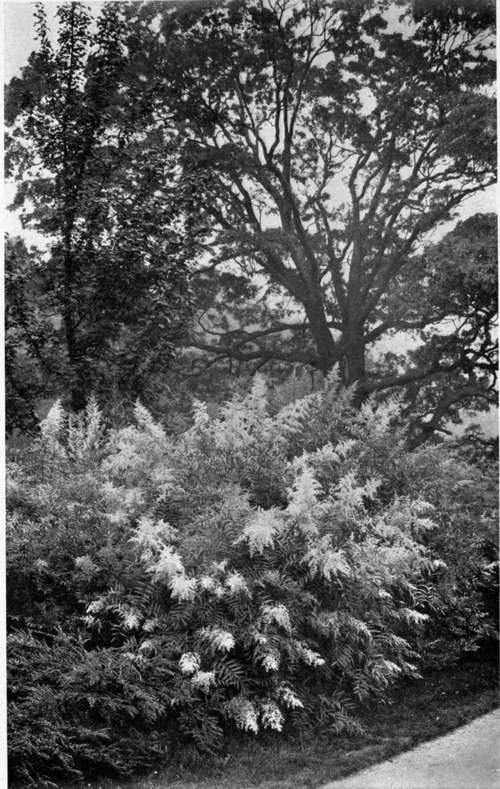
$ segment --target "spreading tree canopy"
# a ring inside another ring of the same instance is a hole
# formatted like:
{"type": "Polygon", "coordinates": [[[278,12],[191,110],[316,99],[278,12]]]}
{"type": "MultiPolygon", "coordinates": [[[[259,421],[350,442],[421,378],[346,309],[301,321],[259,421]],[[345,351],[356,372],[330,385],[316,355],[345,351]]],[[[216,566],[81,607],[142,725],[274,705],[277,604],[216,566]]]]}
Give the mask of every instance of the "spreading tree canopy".
{"type": "MultiPolygon", "coordinates": [[[[429,275],[423,250],[440,224],[451,220],[462,202],[495,181],[494,104],[490,87],[494,77],[493,46],[494,4],[488,1],[390,2],[383,0],[244,0],[186,6],[177,14],[153,2],[139,10],[136,26],[139,43],[133,55],[136,71],[155,83],[154,100],[159,113],[179,130],[184,155],[195,171],[209,175],[198,188],[200,216],[211,236],[198,273],[205,315],[190,342],[212,359],[234,359],[259,367],[274,360],[311,365],[325,373],[338,364],[344,384],[357,383],[360,395],[400,384],[414,385],[456,369],[457,359],[449,360],[447,343],[436,340],[435,322],[456,314],[462,319],[470,317],[470,293],[478,284],[473,261],[462,254],[460,268],[467,282],[467,294],[438,296],[439,284],[446,295],[448,276],[459,286],[449,259],[443,274],[429,275]],[[432,345],[402,369],[367,368],[367,351],[374,342],[399,330],[424,332],[432,345]]],[[[464,331],[456,336],[457,347],[465,338],[464,331]]]]}
{"type": "Polygon", "coordinates": [[[268,365],[305,365],[325,373],[337,366],[344,385],[357,384],[358,397],[400,385],[429,430],[460,405],[491,402],[496,349],[493,328],[497,305],[492,295],[496,231],[492,216],[472,218],[435,247],[442,224],[452,222],[461,203],[495,182],[493,78],[494,8],[491,0],[426,2],[418,0],[233,0],[220,3],[200,1],[179,3],[106,4],[95,24],[80,2],[60,6],[58,45],[51,45],[42,8],[38,12],[39,47],[20,78],[12,81],[7,95],[8,165],[20,184],[16,202],[26,222],[51,240],[45,256],[26,256],[18,246],[10,257],[9,290],[13,325],[33,363],[51,375],[57,341],[63,352],[57,373],[76,410],[82,406],[90,389],[142,395],[150,377],[167,368],[187,321],[190,268],[199,311],[187,343],[210,364],[232,359],[250,371],[268,365]],[[404,356],[372,354],[373,345],[399,332],[413,333],[414,349],[404,356]],[[37,320],[25,318],[35,298],[37,320]]]}

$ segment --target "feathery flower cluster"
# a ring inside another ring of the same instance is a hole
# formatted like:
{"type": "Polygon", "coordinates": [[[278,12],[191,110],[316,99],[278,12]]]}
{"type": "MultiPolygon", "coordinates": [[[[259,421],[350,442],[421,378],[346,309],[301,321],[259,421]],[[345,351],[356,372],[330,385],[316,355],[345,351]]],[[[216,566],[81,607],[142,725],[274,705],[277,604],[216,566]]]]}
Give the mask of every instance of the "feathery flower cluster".
{"type": "Polygon", "coordinates": [[[241,696],[236,696],[226,706],[226,711],[229,716],[235,720],[237,727],[245,731],[250,731],[254,733],[258,733],[258,723],[257,714],[255,708],[251,702],[241,696]]]}
{"type": "Polygon", "coordinates": [[[75,568],[86,575],[90,575],[94,574],[97,568],[89,555],[83,555],[75,558],[74,563],[75,568]]]}
{"type": "Polygon", "coordinates": [[[383,403],[376,403],[370,399],[364,403],[358,416],[358,422],[364,422],[370,425],[370,431],[374,437],[379,437],[384,435],[390,428],[390,422],[398,415],[401,405],[401,399],[397,396],[393,396],[383,403]]]}
{"type": "Polygon", "coordinates": [[[344,460],[346,459],[356,445],[356,441],[350,437],[349,439],[345,439],[337,443],[335,447],[335,452],[337,456],[344,460]]]}
{"type": "Polygon", "coordinates": [[[202,637],[209,641],[212,647],[216,650],[224,652],[229,652],[235,645],[235,640],[232,634],[220,628],[204,628],[199,631],[199,633],[202,637]]]}
{"type": "Polygon", "coordinates": [[[262,609],[262,617],[264,621],[269,624],[273,622],[288,632],[291,632],[291,625],[290,616],[287,608],[282,604],[278,604],[276,605],[265,605],[262,609]]]}
{"type": "Polygon", "coordinates": [[[280,698],[284,705],[292,709],[304,708],[304,706],[302,702],[294,693],[289,686],[284,684],[280,686],[279,691],[280,698]]]}
{"type": "Polygon", "coordinates": [[[156,577],[161,579],[165,577],[170,578],[175,574],[184,572],[184,568],[179,554],[170,546],[166,545],[162,549],[154,564],[148,568],[148,572],[153,573],[156,577]]]}
{"type": "Polygon", "coordinates": [[[284,717],[277,705],[274,702],[270,701],[264,703],[261,708],[261,718],[263,727],[273,729],[279,732],[282,731],[284,721],[284,717]]]}
{"type": "Polygon", "coordinates": [[[194,424],[195,428],[199,429],[203,429],[207,427],[210,423],[210,416],[209,416],[206,403],[195,398],[193,398],[193,410],[194,424]]]}
{"type": "Polygon", "coordinates": [[[429,615],[424,613],[419,612],[415,610],[406,607],[399,610],[399,615],[406,621],[411,624],[416,625],[420,625],[424,623],[429,620],[429,615]]]}
{"type": "Polygon", "coordinates": [[[386,674],[393,675],[397,675],[401,674],[402,668],[392,661],[384,659],[382,659],[378,662],[386,674]]]}
{"type": "Polygon", "coordinates": [[[287,511],[292,517],[299,519],[304,518],[309,518],[311,511],[318,502],[318,499],[322,492],[322,487],[315,478],[312,470],[309,465],[303,461],[299,464],[295,464],[295,470],[302,473],[296,473],[294,482],[290,490],[288,490],[289,500],[287,511]]]}
{"type": "Polygon", "coordinates": [[[93,601],[87,606],[86,611],[88,614],[92,614],[100,612],[105,607],[105,603],[103,599],[98,599],[93,601]]]}
{"type": "Polygon", "coordinates": [[[152,653],[155,649],[155,643],[152,639],[147,639],[142,642],[138,648],[140,652],[147,652],[152,653]]]}
{"type": "Polygon", "coordinates": [[[316,652],[310,649],[299,642],[295,642],[295,646],[299,655],[304,662],[308,665],[315,667],[319,667],[325,665],[325,660],[316,652]]]}
{"type": "Polygon", "coordinates": [[[282,524],[281,518],[278,512],[274,509],[264,510],[259,509],[243,530],[243,534],[238,541],[245,540],[248,542],[251,557],[256,553],[262,553],[265,548],[273,545],[275,535],[282,524]]]}
{"type": "Polygon", "coordinates": [[[423,499],[418,498],[413,504],[413,507],[416,514],[420,517],[424,517],[433,514],[436,510],[435,506],[431,503],[423,499]]]}
{"type": "Polygon", "coordinates": [[[226,589],[222,586],[221,582],[214,578],[210,575],[202,575],[198,580],[198,587],[204,592],[212,592],[218,600],[225,595],[226,589]]]}
{"type": "Polygon", "coordinates": [[[183,653],[179,661],[179,667],[182,673],[188,675],[193,674],[199,670],[200,666],[200,658],[198,654],[189,652],[191,653],[183,653]]]}
{"type": "Polygon", "coordinates": [[[208,575],[202,575],[199,579],[198,583],[201,590],[206,591],[213,591],[215,588],[217,583],[214,578],[208,575]]]}
{"type": "Polygon", "coordinates": [[[237,572],[232,572],[225,578],[225,584],[231,594],[245,593],[246,594],[249,592],[247,584],[245,580],[241,574],[237,572]]]}
{"type": "Polygon", "coordinates": [[[175,534],[175,530],[169,524],[162,520],[154,521],[151,517],[143,516],[139,520],[133,536],[130,538],[130,542],[135,543],[139,548],[161,550],[167,540],[170,540],[175,534]]]}
{"type": "Polygon", "coordinates": [[[331,547],[331,537],[328,535],[318,541],[306,554],[303,560],[309,567],[312,573],[323,576],[328,581],[339,575],[351,575],[351,568],[342,550],[333,550],[331,547]]]}
{"type": "Polygon", "coordinates": [[[198,584],[199,588],[203,591],[212,592],[215,596],[218,599],[222,598],[226,591],[220,582],[215,578],[211,576],[207,575],[202,575],[198,580],[198,584]]]}
{"type": "Polygon", "coordinates": [[[151,414],[138,400],[135,405],[134,410],[134,416],[138,426],[140,429],[159,441],[163,440],[165,437],[164,431],[161,426],[155,423],[151,414]]]}
{"type": "Polygon", "coordinates": [[[118,525],[126,523],[128,518],[128,512],[120,506],[112,511],[107,512],[106,515],[107,518],[111,524],[116,524],[118,525]]]}
{"type": "Polygon", "coordinates": [[[351,568],[342,550],[329,550],[324,552],[321,570],[323,575],[327,580],[331,580],[335,576],[341,575],[348,576],[352,575],[351,568]]]}
{"type": "Polygon", "coordinates": [[[138,627],[140,623],[140,619],[138,615],[131,611],[127,611],[129,612],[124,612],[122,619],[124,627],[129,630],[134,629],[138,627]]]}
{"type": "Polygon", "coordinates": [[[423,517],[419,517],[415,523],[416,528],[417,526],[418,531],[423,532],[433,530],[437,528],[436,522],[430,518],[423,517]]]}
{"type": "Polygon", "coordinates": [[[197,671],[191,678],[191,683],[195,688],[200,690],[205,693],[209,692],[211,686],[215,685],[215,672],[213,671],[203,672],[205,671],[197,671]]]}
{"type": "Polygon", "coordinates": [[[196,579],[190,578],[184,573],[177,573],[170,579],[169,586],[173,597],[182,600],[191,600],[195,597],[196,589],[196,579]]]}
{"type": "Polygon", "coordinates": [[[262,662],[263,667],[267,672],[272,671],[276,671],[279,669],[280,661],[278,656],[272,653],[268,653],[263,657],[262,662]]]}
{"type": "Polygon", "coordinates": [[[64,425],[65,419],[65,412],[62,406],[60,399],[57,399],[51,407],[46,417],[40,422],[40,431],[42,439],[50,450],[56,454],[65,455],[64,450],[58,439],[64,425]]]}
{"type": "Polygon", "coordinates": [[[339,509],[345,518],[350,518],[355,517],[359,510],[364,510],[364,499],[366,494],[364,486],[358,484],[354,471],[349,471],[340,479],[336,488],[335,496],[339,509]]]}
{"type": "Polygon", "coordinates": [[[195,596],[197,584],[196,579],[187,577],[180,556],[171,546],[165,545],[153,564],[147,568],[148,572],[153,573],[156,577],[156,579],[167,580],[172,596],[180,600],[192,600],[195,596]]]}

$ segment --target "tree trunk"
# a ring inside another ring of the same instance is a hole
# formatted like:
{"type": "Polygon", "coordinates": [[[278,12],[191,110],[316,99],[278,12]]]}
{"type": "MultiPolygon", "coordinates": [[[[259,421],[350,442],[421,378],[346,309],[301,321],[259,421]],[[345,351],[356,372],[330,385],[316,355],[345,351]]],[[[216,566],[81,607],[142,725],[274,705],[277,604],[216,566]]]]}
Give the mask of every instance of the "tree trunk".
{"type": "Polygon", "coordinates": [[[342,380],[345,386],[357,385],[354,397],[354,403],[356,407],[360,407],[365,397],[363,386],[366,380],[366,363],[364,337],[363,325],[356,322],[351,322],[345,334],[345,340],[347,348],[342,360],[341,368],[342,380]]]}
{"type": "Polygon", "coordinates": [[[319,301],[312,301],[304,304],[307,317],[318,355],[318,367],[324,375],[328,374],[338,360],[338,356],[336,348],[336,344],[333,338],[324,313],[323,304],[319,301]]]}
{"type": "Polygon", "coordinates": [[[78,412],[84,409],[86,405],[86,396],[81,383],[79,383],[71,388],[71,408],[74,412],[78,412]]]}
{"type": "Polygon", "coordinates": [[[75,413],[86,407],[86,395],[84,381],[78,365],[78,357],[76,345],[76,339],[71,312],[68,308],[64,318],[67,350],[71,373],[70,386],[70,396],[71,408],[75,413]]]}
{"type": "Polygon", "coordinates": [[[349,386],[356,384],[354,399],[355,406],[359,408],[364,400],[363,385],[366,379],[364,332],[364,323],[361,318],[363,307],[361,294],[362,288],[363,243],[359,212],[359,202],[356,195],[354,183],[350,183],[353,202],[353,219],[355,226],[352,255],[348,285],[347,311],[344,315],[344,321],[343,342],[345,349],[342,361],[342,378],[344,385],[349,386]]]}
{"type": "Polygon", "coordinates": [[[77,339],[71,305],[71,281],[67,276],[64,311],[64,324],[67,354],[70,367],[70,396],[71,408],[75,413],[85,408],[86,402],[86,389],[83,376],[79,367],[79,356],[77,344],[77,339]]]}

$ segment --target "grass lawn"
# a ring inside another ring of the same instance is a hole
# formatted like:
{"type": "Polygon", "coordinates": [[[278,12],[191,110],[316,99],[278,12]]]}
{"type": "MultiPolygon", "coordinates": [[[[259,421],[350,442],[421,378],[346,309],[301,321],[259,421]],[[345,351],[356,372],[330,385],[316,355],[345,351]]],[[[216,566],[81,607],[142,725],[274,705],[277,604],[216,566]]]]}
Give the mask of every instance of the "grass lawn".
{"type": "Polygon", "coordinates": [[[304,789],[316,787],[382,761],[423,741],[437,737],[490,711],[498,705],[497,665],[491,662],[469,661],[458,667],[430,673],[423,680],[401,683],[392,693],[386,704],[377,703],[363,710],[358,716],[366,729],[366,735],[349,738],[327,734],[285,742],[270,737],[267,742],[255,741],[229,745],[224,757],[214,761],[183,763],[178,761],[147,777],[130,781],[105,781],[83,785],[95,789],[237,789],[249,789],[257,786],[263,789],[304,789]]]}

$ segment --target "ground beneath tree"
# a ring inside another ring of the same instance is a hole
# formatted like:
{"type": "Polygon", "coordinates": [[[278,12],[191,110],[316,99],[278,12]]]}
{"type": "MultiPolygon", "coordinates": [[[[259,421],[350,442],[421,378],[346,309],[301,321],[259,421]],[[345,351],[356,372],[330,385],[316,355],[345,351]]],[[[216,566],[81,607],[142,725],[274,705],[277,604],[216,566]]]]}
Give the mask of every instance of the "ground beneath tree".
{"type": "Polygon", "coordinates": [[[422,745],[390,760],[345,779],[326,784],[321,789],[497,789],[500,785],[500,711],[498,710],[476,720],[450,734],[422,745]]]}

